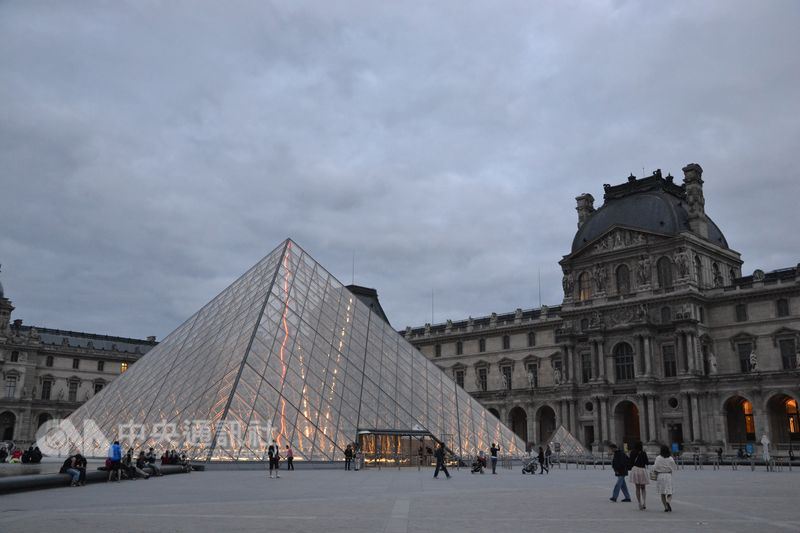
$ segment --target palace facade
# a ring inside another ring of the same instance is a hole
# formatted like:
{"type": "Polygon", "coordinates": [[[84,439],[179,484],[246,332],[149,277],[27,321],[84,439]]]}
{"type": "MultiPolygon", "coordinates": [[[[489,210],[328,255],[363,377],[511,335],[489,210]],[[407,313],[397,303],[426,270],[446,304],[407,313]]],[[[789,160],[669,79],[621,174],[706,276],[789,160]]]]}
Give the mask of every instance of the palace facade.
{"type": "Polygon", "coordinates": [[[800,266],[742,276],[740,254],[731,248],[721,231],[706,213],[701,166],[688,164],[681,184],[658,171],[642,180],[632,176],[619,186],[604,185],[604,204],[596,210],[590,193],[577,196],[578,228],[569,252],[561,261],[564,295],[562,304],[405,329],[404,336],[530,445],[544,444],[559,426],[564,426],[586,447],[599,452],[610,442],[629,445],[640,440],[649,445],[676,443],[702,449],[724,448],[729,452],[767,436],[777,451],[786,453],[791,445],[800,446],[798,403],[800,399],[800,266]]]}
{"type": "Polygon", "coordinates": [[[22,320],[10,320],[14,308],[10,300],[6,298],[0,284],[0,407],[0,442],[11,441],[17,446],[25,448],[35,441],[37,429],[48,420],[65,418],[82,404],[100,391],[144,354],[157,344],[154,337],[142,340],[27,326],[22,325],[22,320]]]}

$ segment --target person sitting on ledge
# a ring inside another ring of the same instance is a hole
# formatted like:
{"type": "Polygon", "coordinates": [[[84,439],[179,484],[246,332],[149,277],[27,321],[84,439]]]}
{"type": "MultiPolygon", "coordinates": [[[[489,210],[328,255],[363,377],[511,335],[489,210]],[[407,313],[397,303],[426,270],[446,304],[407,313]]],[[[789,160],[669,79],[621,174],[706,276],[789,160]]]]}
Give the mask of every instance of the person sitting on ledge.
{"type": "Polygon", "coordinates": [[[30,462],[33,464],[37,464],[41,463],[41,462],[43,455],[38,446],[34,448],[32,452],[31,451],[30,462]]]}
{"type": "Polygon", "coordinates": [[[126,477],[130,479],[135,479],[138,477],[142,477],[147,479],[151,476],[145,472],[141,469],[137,467],[138,461],[133,461],[133,450],[129,449],[126,454],[123,458],[122,463],[126,477]]]}
{"type": "Polygon", "coordinates": [[[59,473],[63,473],[67,474],[71,476],[71,487],[75,487],[79,485],[80,477],[80,472],[77,468],[77,458],[75,455],[71,455],[63,463],[59,473]]]}
{"type": "Polygon", "coordinates": [[[5,446],[1,446],[3,447],[0,447],[0,463],[5,463],[6,459],[8,456],[8,452],[5,446]]]}
{"type": "Polygon", "coordinates": [[[145,452],[142,450],[137,458],[136,463],[136,467],[142,470],[148,467],[152,469],[153,475],[160,476],[162,475],[160,468],[155,464],[155,460],[151,447],[149,455],[145,455],[145,452]]]}
{"type": "MultiPolygon", "coordinates": [[[[79,472],[79,483],[81,486],[85,485],[86,479],[87,461],[85,457],[79,453],[75,455],[75,467],[79,472]]],[[[38,450],[38,446],[35,450],[38,450]]],[[[41,457],[41,452],[39,452],[39,453],[41,457]]]]}

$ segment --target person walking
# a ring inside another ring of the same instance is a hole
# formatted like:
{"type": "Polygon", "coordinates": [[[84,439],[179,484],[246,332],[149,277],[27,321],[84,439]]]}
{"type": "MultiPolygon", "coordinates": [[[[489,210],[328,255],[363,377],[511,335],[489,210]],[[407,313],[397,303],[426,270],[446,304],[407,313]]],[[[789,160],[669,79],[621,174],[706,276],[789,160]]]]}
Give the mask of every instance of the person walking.
{"type": "Polygon", "coordinates": [[[649,460],[641,442],[636,442],[633,449],[630,454],[629,459],[629,463],[631,466],[630,479],[635,485],[637,502],[640,510],[646,510],[646,487],[649,483],[649,479],[647,471],[649,460]]]}
{"type": "Polygon", "coordinates": [[[118,441],[114,441],[110,447],[108,453],[108,458],[109,472],[108,481],[110,481],[116,471],[117,478],[117,482],[121,482],[121,468],[122,452],[121,447],[118,441]]]}
{"type": "Polygon", "coordinates": [[[280,478],[278,473],[279,463],[279,447],[274,439],[268,448],[269,468],[269,478],[272,479],[273,477],[273,469],[275,472],[275,479],[280,478]]]}
{"type": "Polygon", "coordinates": [[[621,490],[624,496],[623,502],[629,502],[631,501],[629,492],[625,481],[628,471],[628,459],[623,451],[619,449],[615,444],[610,444],[609,448],[613,452],[612,468],[617,479],[610,501],[616,502],[620,491],[621,490]]]}
{"type": "Polygon", "coordinates": [[[545,454],[545,460],[547,464],[548,468],[552,467],[551,456],[552,456],[552,452],[549,443],[546,447],[545,454]]]}
{"type": "Polygon", "coordinates": [[[662,445],[659,453],[654,462],[653,469],[657,476],[656,484],[657,490],[660,495],[665,512],[672,512],[671,502],[673,491],[672,475],[677,470],[677,466],[667,446],[662,445]]]}
{"type": "Polygon", "coordinates": [[[286,449],[287,467],[287,471],[290,470],[295,470],[293,464],[293,452],[292,448],[288,445],[286,445],[286,449]]]}
{"type": "Polygon", "coordinates": [[[444,472],[447,478],[450,479],[451,477],[449,473],[445,464],[445,452],[444,443],[439,443],[439,446],[437,447],[435,452],[436,464],[434,476],[434,479],[438,478],[438,474],[440,470],[444,472]]]}
{"type": "Polygon", "coordinates": [[[496,466],[498,459],[499,445],[492,443],[490,448],[490,452],[492,467],[492,474],[496,474],[496,466]]]}
{"type": "Polygon", "coordinates": [[[540,474],[544,474],[545,470],[549,475],[549,468],[547,464],[547,461],[545,453],[542,447],[540,445],[538,453],[537,459],[540,465],[541,471],[540,469],[540,474]]]}
{"type": "Polygon", "coordinates": [[[353,451],[352,447],[349,443],[344,451],[345,463],[345,469],[346,471],[351,470],[351,464],[353,457],[353,451]]]}

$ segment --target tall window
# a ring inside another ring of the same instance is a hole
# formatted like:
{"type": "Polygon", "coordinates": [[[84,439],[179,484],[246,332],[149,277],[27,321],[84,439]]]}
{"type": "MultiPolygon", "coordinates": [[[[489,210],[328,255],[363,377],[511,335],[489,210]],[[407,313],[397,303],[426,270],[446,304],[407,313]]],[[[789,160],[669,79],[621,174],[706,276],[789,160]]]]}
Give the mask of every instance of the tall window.
{"type": "Polygon", "coordinates": [[[713,262],[712,265],[713,287],[720,287],[724,285],[718,262],[713,262]]]}
{"type": "Polygon", "coordinates": [[[80,359],[76,358],[72,360],[72,368],[75,369],[79,369],[80,363],[80,359]]]}
{"type": "Polygon", "coordinates": [[[587,383],[591,380],[592,376],[591,359],[591,352],[581,353],[582,383],[587,383]]]}
{"type": "Polygon", "coordinates": [[[527,366],[527,375],[529,382],[529,386],[533,388],[538,388],[538,365],[535,363],[529,363],[527,366]]]}
{"type": "Polygon", "coordinates": [[[734,268],[730,268],[729,271],[730,281],[731,285],[737,277],[737,274],[735,269],[734,268]]]}
{"type": "Polygon", "coordinates": [[[798,406],[796,401],[792,399],[786,401],[785,406],[789,431],[791,440],[795,440],[800,432],[800,419],[798,411],[798,406]]]}
{"type": "Polygon", "coordinates": [[[535,332],[532,331],[528,333],[527,338],[528,347],[532,347],[536,345],[536,336],[535,332]]]}
{"type": "Polygon", "coordinates": [[[479,390],[483,391],[487,391],[488,387],[488,372],[487,368],[483,367],[478,369],[478,380],[479,390]]]}
{"type": "Polygon", "coordinates": [[[776,301],[776,305],[777,317],[784,317],[789,316],[789,309],[788,300],[783,298],[776,301]]]}
{"type": "Polygon", "coordinates": [[[79,383],[78,381],[70,381],[68,391],[68,400],[71,402],[77,402],[77,395],[79,383]]]}
{"type": "Polygon", "coordinates": [[[456,370],[455,375],[456,383],[462,388],[464,388],[464,378],[465,374],[464,370],[456,370]]]}
{"type": "Polygon", "coordinates": [[[617,267],[615,275],[616,279],[617,290],[619,294],[628,294],[630,291],[630,271],[627,265],[623,264],[617,267]]]}
{"type": "Polygon", "coordinates": [[[54,360],[53,356],[49,355],[46,358],[46,360],[45,365],[48,367],[53,367],[54,361],[54,360]]]}
{"type": "Polygon", "coordinates": [[[702,264],[701,259],[699,255],[694,255],[694,262],[695,274],[698,285],[702,286],[703,279],[702,278],[702,264]]]}
{"type": "Polygon", "coordinates": [[[669,288],[673,287],[673,274],[672,263],[670,259],[666,257],[661,257],[657,262],[657,272],[659,287],[662,288],[669,288]]]}
{"type": "Polygon", "coordinates": [[[6,386],[5,395],[6,398],[13,398],[15,397],[17,381],[17,375],[8,375],[5,382],[6,386]]]}
{"type": "Polygon", "coordinates": [[[501,369],[504,379],[505,390],[512,390],[512,370],[511,366],[502,366],[501,369]]]}
{"type": "Polygon", "coordinates": [[[735,318],[737,322],[743,322],[747,321],[747,308],[745,303],[735,305],[735,318]]]}
{"type": "Polygon", "coordinates": [[[485,338],[480,338],[479,341],[479,352],[485,352],[486,350],[486,342],[485,338]]]}
{"type": "Polygon", "coordinates": [[[53,383],[52,380],[45,380],[42,382],[41,399],[44,400],[51,400],[52,387],[53,383]]]}
{"type": "Polygon", "coordinates": [[[591,280],[590,276],[588,272],[583,272],[579,277],[579,301],[588,301],[591,297],[591,280]]]}
{"type": "Polygon", "coordinates": [[[96,394],[100,392],[103,388],[104,387],[104,383],[100,382],[95,382],[94,385],[94,393],[96,394]]]}
{"type": "Polygon", "coordinates": [[[737,353],[739,358],[740,364],[740,369],[742,373],[746,373],[750,372],[750,354],[752,351],[752,343],[748,342],[741,342],[736,345],[737,349],[737,353]]]}
{"type": "Polygon", "coordinates": [[[121,364],[121,373],[123,373],[127,370],[129,365],[128,362],[123,361],[121,364]]]}
{"type": "Polygon", "coordinates": [[[672,312],[670,307],[669,306],[666,306],[662,307],[660,312],[661,316],[661,322],[664,323],[668,323],[671,321],[672,317],[672,312]]]}
{"type": "Polygon", "coordinates": [[[462,355],[463,353],[463,342],[461,341],[457,341],[456,346],[456,355],[462,355]]]}
{"type": "Polygon", "coordinates": [[[563,383],[565,381],[566,377],[563,372],[562,363],[563,362],[559,359],[555,359],[552,363],[554,373],[557,372],[560,377],[560,383],[563,383]]]}
{"type": "Polygon", "coordinates": [[[441,357],[441,352],[442,352],[441,348],[441,344],[436,344],[435,347],[435,357],[441,357]]]}
{"type": "Polygon", "coordinates": [[[664,377],[675,377],[677,374],[677,366],[675,349],[674,345],[662,345],[662,354],[664,377]]]}
{"type": "Polygon", "coordinates": [[[12,351],[11,354],[10,358],[10,362],[18,362],[19,358],[19,352],[17,351],[12,351]]]}
{"type": "Polygon", "coordinates": [[[510,349],[510,336],[505,334],[502,338],[502,346],[504,350],[506,350],[510,349]]]}
{"type": "Polygon", "coordinates": [[[613,352],[615,360],[616,380],[618,382],[634,380],[634,367],[633,350],[629,343],[622,342],[616,345],[613,352]]]}
{"type": "Polygon", "coordinates": [[[101,360],[97,362],[97,369],[100,373],[101,372],[104,370],[104,361],[101,360]]]}
{"type": "Polygon", "coordinates": [[[797,367],[796,354],[796,344],[794,339],[781,339],[779,342],[779,347],[782,361],[783,369],[793,369],[797,367]]]}

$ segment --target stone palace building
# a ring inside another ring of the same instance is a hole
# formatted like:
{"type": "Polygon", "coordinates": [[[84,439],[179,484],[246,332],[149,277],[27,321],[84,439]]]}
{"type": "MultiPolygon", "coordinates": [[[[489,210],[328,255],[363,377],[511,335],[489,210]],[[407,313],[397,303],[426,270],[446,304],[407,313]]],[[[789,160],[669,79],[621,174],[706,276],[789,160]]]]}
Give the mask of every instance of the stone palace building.
{"type": "Polygon", "coordinates": [[[766,434],[780,453],[800,444],[798,349],[800,345],[800,266],[742,276],[740,254],[730,248],[722,232],[706,214],[701,166],[688,164],[681,185],[659,171],[641,180],[631,175],[622,185],[604,185],[604,204],[596,210],[590,193],[577,196],[578,229],[568,254],[562,259],[564,297],[561,304],[405,329],[404,336],[532,446],[543,443],[562,424],[586,447],[599,452],[608,443],[676,443],[702,449],[725,448],[728,453],[747,443],[757,443],[766,434]]]}
{"type": "Polygon", "coordinates": [[[65,418],[148,351],[157,344],[154,337],[143,340],[24,326],[21,320],[10,321],[14,308],[0,286],[0,387],[0,442],[13,441],[18,447],[26,447],[34,442],[38,428],[48,420],[65,418]]]}

